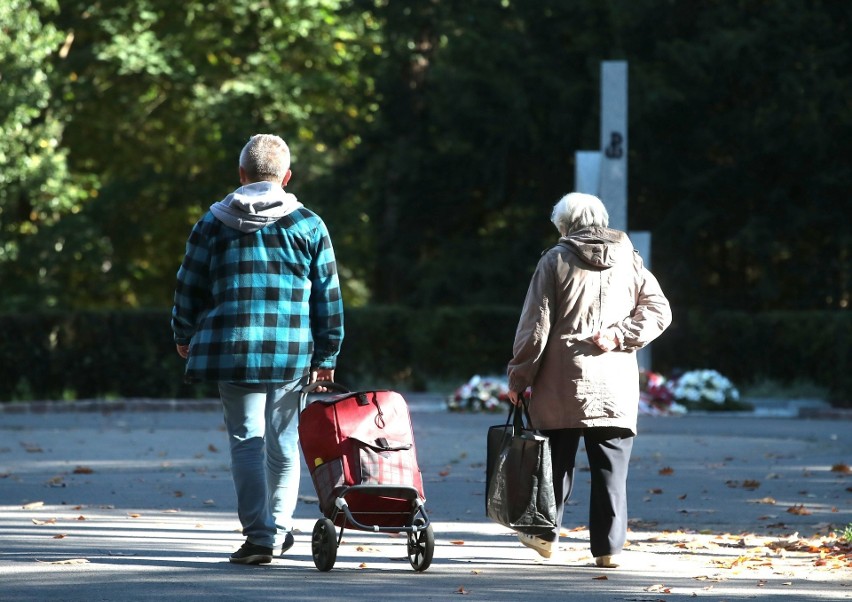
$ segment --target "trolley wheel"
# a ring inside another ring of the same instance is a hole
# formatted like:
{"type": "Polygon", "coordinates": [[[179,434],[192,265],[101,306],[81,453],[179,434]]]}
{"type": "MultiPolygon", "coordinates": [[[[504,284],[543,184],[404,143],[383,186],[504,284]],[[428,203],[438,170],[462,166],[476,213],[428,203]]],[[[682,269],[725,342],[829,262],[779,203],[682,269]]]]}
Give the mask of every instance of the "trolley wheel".
{"type": "Polygon", "coordinates": [[[312,554],[315,565],[318,570],[325,572],[330,571],[335,564],[337,551],[337,536],[335,527],[333,522],[327,518],[317,520],[312,533],[312,554]]]}
{"type": "MultiPolygon", "coordinates": [[[[425,529],[410,533],[408,537],[408,554],[410,563],[414,570],[421,572],[426,570],[431,564],[433,558],[435,541],[432,526],[430,525],[425,529]]],[[[414,526],[420,526],[426,522],[421,518],[414,520],[414,526]]]]}

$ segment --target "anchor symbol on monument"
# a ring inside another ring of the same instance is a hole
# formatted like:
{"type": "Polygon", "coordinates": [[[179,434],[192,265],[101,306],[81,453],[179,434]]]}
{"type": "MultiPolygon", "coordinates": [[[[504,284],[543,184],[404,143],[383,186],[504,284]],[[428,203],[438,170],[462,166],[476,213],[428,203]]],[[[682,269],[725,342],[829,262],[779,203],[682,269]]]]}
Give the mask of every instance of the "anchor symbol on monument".
{"type": "Polygon", "coordinates": [[[623,135],[617,132],[611,132],[610,144],[606,147],[604,152],[606,157],[612,159],[617,159],[623,157],[623,149],[622,145],[623,141],[623,135]]]}

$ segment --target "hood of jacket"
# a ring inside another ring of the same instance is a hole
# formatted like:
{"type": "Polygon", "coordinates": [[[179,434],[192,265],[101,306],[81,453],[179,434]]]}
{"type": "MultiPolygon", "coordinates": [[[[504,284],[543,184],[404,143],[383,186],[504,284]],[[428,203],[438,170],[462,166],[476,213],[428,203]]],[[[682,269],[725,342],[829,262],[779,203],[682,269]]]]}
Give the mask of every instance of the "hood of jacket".
{"type": "Polygon", "coordinates": [[[633,261],[633,247],[627,235],[623,231],[599,227],[591,227],[579,230],[561,238],[559,244],[565,246],[585,263],[597,269],[609,269],[621,261],[633,261]]]}
{"type": "Polygon", "coordinates": [[[244,185],[228,195],[222,200],[212,205],[209,209],[217,219],[226,225],[245,233],[255,232],[285,216],[303,206],[293,194],[285,192],[282,186],[266,181],[244,185]]]}

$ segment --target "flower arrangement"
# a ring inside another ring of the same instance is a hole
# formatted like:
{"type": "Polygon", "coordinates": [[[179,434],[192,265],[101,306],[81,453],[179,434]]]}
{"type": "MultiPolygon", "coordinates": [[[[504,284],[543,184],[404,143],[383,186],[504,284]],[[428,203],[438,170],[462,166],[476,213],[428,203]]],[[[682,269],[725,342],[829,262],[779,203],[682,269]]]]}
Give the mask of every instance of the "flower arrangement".
{"type": "Polygon", "coordinates": [[[713,411],[726,410],[724,411],[752,409],[750,405],[740,401],[739,391],[728,378],[724,376],[717,371],[708,369],[687,371],[667,384],[675,401],[684,405],[689,409],[713,411]]]}
{"type": "MultiPolygon", "coordinates": [[[[753,407],[740,401],[739,391],[729,379],[714,370],[705,369],[689,371],[669,379],[658,373],[640,370],[640,388],[639,413],[646,415],[682,415],[691,410],[708,411],[726,411],[749,410],[753,407]]],[[[458,387],[446,400],[448,410],[456,412],[504,412],[508,407],[508,379],[504,377],[475,375],[466,383],[458,387]]],[[[524,396],[529,399],[531,391],[527,389],[524,396]]]]}
{"type": "Polygon", "coordinates": [[[687,407],[675,401],[675,397],[669,385],[669,381],[661,374],[640,369],[640,393],[639,410],[640,414],[653,415],[679,415],[687,413],[687,407]]]}
{"type": "Polygon", "coordinates": [[[498,377],[482,377],[476,374],[466,383],[457,388],[447,399],[447,406],[450,411],[459,411],[476,412],[480,411],[495,412],[503,412],[508,406],[508,396],[509,388],[507,379],[498,377]]]}

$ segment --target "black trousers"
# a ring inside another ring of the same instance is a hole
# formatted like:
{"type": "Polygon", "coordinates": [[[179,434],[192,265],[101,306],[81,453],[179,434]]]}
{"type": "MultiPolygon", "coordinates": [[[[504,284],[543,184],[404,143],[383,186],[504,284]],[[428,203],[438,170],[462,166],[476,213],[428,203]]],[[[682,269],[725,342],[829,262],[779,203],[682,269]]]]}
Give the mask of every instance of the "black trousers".
{"type": "Polygon", "coordinates": [[[627,481],[629,461],[633,445],[633,436],[630,430],[611,427],[595,427],[590,428],[547,430],[541,432],[550,438],[551,445],[554,491],[557,504],[557,527],[550,536],[541,537],[557,542],[565,505],[573,490],[574,480],[575,460],[581,437],[584,441],[591,473],[591,487],[589,505],[589,525],[591,554],[596,557],[615,554],[621,551],[626,540],[627,520],[627,481]]]}

